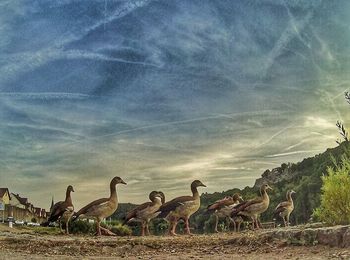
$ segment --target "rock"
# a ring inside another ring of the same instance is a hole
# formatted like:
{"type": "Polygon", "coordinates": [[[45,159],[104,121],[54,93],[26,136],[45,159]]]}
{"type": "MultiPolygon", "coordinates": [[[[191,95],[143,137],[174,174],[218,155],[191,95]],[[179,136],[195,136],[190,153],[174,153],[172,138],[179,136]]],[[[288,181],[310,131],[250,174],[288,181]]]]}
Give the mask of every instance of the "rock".
{"type": "Polygon", "coordinates": [[[266,183],[273,184],[278,183],[285,180],[289,180],[293,178],[296,174],[296,173],[291,170],[291,165],[283,165],[285,166],[275,168],[271,170],[267,170],[263,173],[261,178],[257,179],[254,185],[255,188],[259,188],[262,185],[266,183]]]}
{"type": "Polygon", "coordinates": [[[343,237],[343,241],[341,246],[344,247],[350,247],[350,227],[344,232],[343,237]]]}
{"type": "Polygon", "coordinates": [[[343,238],[344,234],[350,230],[349,226],[333,226],[335,227],[322,228],[316,229],[317,231],[317,241],[321,244],[332,246],[336,246],[340,247],[343,246],[343,238]]]}

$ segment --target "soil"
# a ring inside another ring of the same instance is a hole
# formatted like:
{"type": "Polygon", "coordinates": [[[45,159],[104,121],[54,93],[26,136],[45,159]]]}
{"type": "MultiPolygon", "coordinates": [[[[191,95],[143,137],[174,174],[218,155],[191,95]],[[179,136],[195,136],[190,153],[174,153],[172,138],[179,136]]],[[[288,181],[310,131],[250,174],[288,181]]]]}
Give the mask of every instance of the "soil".
{"type": "Polygon", "coordinates": [[[302,246],[293,245],[284,240],[268,239],[262,239],[264,231],[248,231],[237,234],[232,232],[204,235],[180,235],[176,237],[164,236],[132,237],[101,237],[53,234],[46,232],[37,233],[34,229],[20,229],[16,228],[10,229],[0,225],[0,259],[114,259],[118,258],[137,259],[253,259],[350,259],[350,248],[331,247],[324,245],[302,246]]]}

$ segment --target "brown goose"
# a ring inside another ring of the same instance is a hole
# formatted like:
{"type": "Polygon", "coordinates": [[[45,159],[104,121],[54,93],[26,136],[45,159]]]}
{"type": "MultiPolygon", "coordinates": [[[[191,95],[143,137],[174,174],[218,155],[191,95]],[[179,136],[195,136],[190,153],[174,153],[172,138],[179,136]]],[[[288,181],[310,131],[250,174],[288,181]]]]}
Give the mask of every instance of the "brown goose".
{"type": "Polygon", "coordinates": [[[176,235],[175,230],[179,219],[183,219],[185,222],[185,230],[186,234],[191,234],[190,230],[189,221],[190,216],[197,211],[200,207],[200,197],[197,188],[201,186],[206,187],[200,180],[194,180],[191,185],[192,196],[184,196],[178,197],[170,201],[163,204],[159,209],[160,213],[158,217],[164,218],[170,223],[169,232],[170,235],[176,235]]]}
{"type": "Polygon", "coordinates": [[[149,224],[150,220],[154,218],[159,214],[158,210],[162,204],[162,202],[164,195],[162,192],[152,191],[149,195],[150,202],[146,202],[138,206],[132,210],[128,213],[124,222],[123,225],[131,221],[137,221],[141,222],[141,236],[145,236],[145,231],[146,229],[146,234],[149,235],[149,224]]]}
{"type": "Polygon", "coordinates": [[[253,230],[255,225],[257,229],[261,228],[259,226],[258,215],[266,211],[268,207],[270,202],[269,197],[267,193],[267,190],[272,190],[272,188],[267,184],[265,184],[261,186],[260,190],[261,196],[241,203],[239,204],[232,210],[231,217],[242,216],[246,216],[251,218],[252,220],[253,230]]]}
{"type": "Polygon", "coordinates": [[[65,230],[67,235],[68,233],[69,235],[69,229],[68,227],[69,221],[74,211],[74,207],[72,203],[71,194],[71,192],[74,192],[73,186],[69,185],[66,190],[66,196],[65,201],[60,201],[53,205],[50,215],[47,221],[43,223],[42,222],[42,226],[48,226],[50,222],[52,222],[59,221],[59,225],[61,230],[62,230],[62,225],[61,221],[63,220],[65,222],[66,226],[65,230]]]}
{"type": "Polygon", "coordinates": [[[223,199],[219,200],[208,206],[207,211],[207,212],[212,213],[215,217],[215,226],[214,230],[218,233],[218,228],[217,230],[219,218],[224,218],[228,221],[232,222],[234,226],[234,231],[236,231],[236,222],[230,217],[233,207],[243,201],[242,197],[237,193],[235,193],[232,197],[230,196],[226,197],[223,199]]]}
{"type": "Polygon", "coordinates": [[[286,193],[287,201],[286,201],[279,203],[275,209],[274,214],[279,216],[282,217],[284,224],[285,228],[287,226],[289,226],[289,219],[290,215],[294,209],[294,205],[292,197],[292,194],[295,194],[296,192],[292,190],[286,193]]]}
{"type": "Polygon", "coordinates": [[[97,222],[97,235],[101,235],[101,230],[110,235],[115,235],[107,229],[100,227],[100,223],[103,219],[108,217],[113,214],[116,210],[118,206],[118,202],[116,189],[116,185],[120,183],[121,184],[127,184],[119,177],[114,177],[110,183],[110,198],[102,198],[94,201],[90,203],[82,208],[73,216],[75,221],[78,217],[95,218],[97,222]]]}

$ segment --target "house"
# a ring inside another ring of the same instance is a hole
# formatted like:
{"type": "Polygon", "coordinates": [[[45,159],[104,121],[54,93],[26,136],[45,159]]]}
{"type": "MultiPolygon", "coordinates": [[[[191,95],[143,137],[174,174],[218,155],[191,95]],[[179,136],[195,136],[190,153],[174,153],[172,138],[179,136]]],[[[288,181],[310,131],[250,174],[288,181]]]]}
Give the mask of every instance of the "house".
{"type": "Polygon", "coordinates": [[[29,203],[28,198],[24,198],[19,195],[20,194],[11,193],[11,197],[10,204],[11,205],[10,214],[11,215],[17,220],[22,220],[28,222],[33,218],[33,216],[31,208],[32,205],[29,203]]]}
{"type": "Polygon", "coordinates": [[[10,203],[11,205],[19,208],[26,209],[27,207],[28,202],[28,198],[23,198],[19,196],[21,195],[17,194],[11,193],[12,196],[11,197],[10,203]]]}
{"type": "Polygon", "coordinates": [[[8,188],[0,188],[0,202],[1,202],[6,205],[10,204],[10,202],[11,196],[9,191],[8,188]]]}
{"type": "MultiPolygon", "coordinates": [[[[29,202],[28,198],[22,197],[17,193],[10,193],[8,188],[0,188],[0,202],[4,204],[4,209],[3,215],[4,219],[12,216],[15,220],[19,220],[27,222],[34,221],[34,220],[40,223],[46,220],[47,214],[46,210],[38,207],[34,207],[34,205],[29,202]]],[[[2,216],[0,216],[1,218],[2,220],[2,216]]]]}
{"type": "Polygon", "coordinates": [[[34,211],[35,217],[41,218],[41,208],[35,207],[34,206],[34,211]]]}
{"type": "Polygon", "coordinates": [[[42,209],[41,212],[41,217],[45,219],[47,218],[47,213],[45,209],[42,209]]]}

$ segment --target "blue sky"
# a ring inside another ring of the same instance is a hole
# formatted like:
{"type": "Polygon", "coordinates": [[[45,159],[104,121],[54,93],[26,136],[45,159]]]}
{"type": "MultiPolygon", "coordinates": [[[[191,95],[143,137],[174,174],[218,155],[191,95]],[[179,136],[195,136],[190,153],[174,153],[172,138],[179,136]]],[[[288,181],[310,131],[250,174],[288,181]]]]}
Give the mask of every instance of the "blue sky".
{"type": "Polygon", "coordinates": [[[0,7],[0,184],[28,197],[39,206],[48,207],[52,194],[57,199],[63,198],[66,186],[72,184],[75,188],[75,205],[79,207],[93,199],[108,194],[108,184],[113,175],[121,176],[129,185],[118,190],[120,201],[138,203],[147,200],[149,191],[162,189],[169,198],[190,192],[189,185],[193,179],[200,179],[209,187],[201,191],[213,192],[252,185],[265,169],[276,167],[283,162],[296,162],[335,146],[338,137],[335,121],[349,121],[349,105],[345,102],[343,92],[349,90],[350,24],[348,1],[295,0],[275,1],[187,0],[130,1],[118,0],[66,0],[44,1],[2,0],[0,7]]]}

